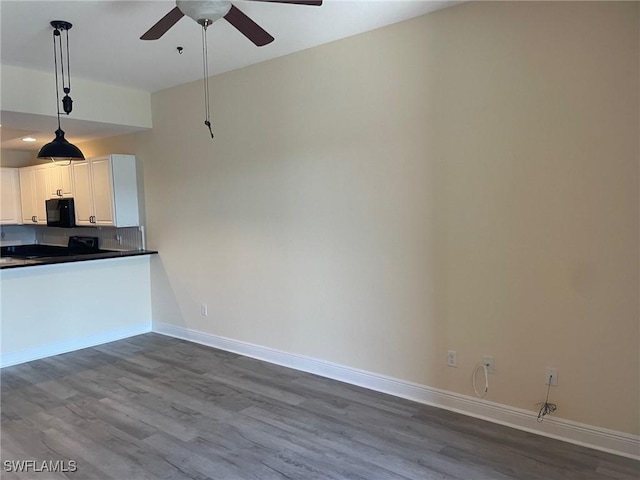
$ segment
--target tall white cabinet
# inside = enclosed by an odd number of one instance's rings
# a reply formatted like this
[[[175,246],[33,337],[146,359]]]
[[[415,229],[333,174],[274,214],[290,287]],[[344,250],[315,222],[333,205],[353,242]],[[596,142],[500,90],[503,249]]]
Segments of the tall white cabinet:
[[[50,198],[48,184],[48,165],[38,165],[30,167],[20,168],[19,176],[20,190],[22,209],[22,223],[29,224],[42,224],[46,225],[46,210],[45,201]]]
[[[72,162],[72,178],[74,189],[76,224],[88,226],[106,226],[127,227],[139,225],[139,211],[136,166],[135,156],[115,154],[107,156]]]
[[[4,225],[9,224],[22,224],[22,219],[20,194],[19,175],[19,169],[15,168],[0,168],[0,224]]]

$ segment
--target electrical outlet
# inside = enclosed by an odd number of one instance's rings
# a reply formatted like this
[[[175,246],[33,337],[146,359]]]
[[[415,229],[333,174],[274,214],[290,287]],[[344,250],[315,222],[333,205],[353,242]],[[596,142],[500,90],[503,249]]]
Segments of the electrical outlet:
[[[545,383],[546,385],[557,386],[558,382],[558,373],[557,369],[553,368],[546,368],[545,377]]]
[[[484,355],[483,359],[483,363],[487,368],[487,372],[491,374],[494,373],[494,360],[493,356]]]
[[[451,367],[457,367],[457,352],[450,349],[447,353],[447,365]]]
[[[208,307],[206,303],[202,303],[204,304],[201,304],[201,315],[204,316],[208,316]]]

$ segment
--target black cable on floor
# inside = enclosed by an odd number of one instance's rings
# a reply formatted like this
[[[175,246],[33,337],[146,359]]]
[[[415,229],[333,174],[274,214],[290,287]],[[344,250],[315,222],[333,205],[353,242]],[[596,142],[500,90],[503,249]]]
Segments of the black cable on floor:
[[[538,423],[542,423],[544,416],[552,413],[557,410],[557,405],[553,403],[549,403],[549,398],[550,388],[552,381],[552,375],[550,375],[548,382],[548,388],[546,398],[540,409],[537,419]]]

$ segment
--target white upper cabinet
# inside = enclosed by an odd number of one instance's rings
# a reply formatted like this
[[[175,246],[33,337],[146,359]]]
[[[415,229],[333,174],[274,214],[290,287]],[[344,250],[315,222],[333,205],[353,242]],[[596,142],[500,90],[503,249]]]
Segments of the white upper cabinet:
[[[91,184],[91,176],[89,160],[74,161],[72,171],[74,187],[74,201],[76,221],[76,225],[93,225],[92,221],[93,213],[93,202]]]
[[[112,171],[113,161],[113,157],[105,157],[101,158],[96,158],[91,160],[92,185],[93,189],[94,223],[98,225],[115,225],[114,175]]]
[[[72,178],[74,189],[76,220],[76,225],[126,227],[139,225],[139,212],[136,167],[136,158],[131,155],[110,155],[108,156],[89,159],[72,163]]]
[[[49,198],[69,198],[73,197],[72,176],[72,169],[70,165],[58,165],[50,164],[48,171]]]
[[[50,163],[20,168],[19,175],[22,223],[29,224],[46,224],[46,200],[53,198],[70,198],[74,196],[73,189],[72,169],[70,165],[56,165]]]
[[[0,168],[0,224],[22,224],[22,216],[20,194],[19,169],[15,168]]]
[[[50,198],[48,184],[48,165],[36,165],[36,166],[20,168],[19,177],[21,202],[22,208],[22,222],[26,224],[42,224],[46,225],[46,208],[45,201]]]
[[[10,188],[5,186],[5,180],[10,185],[11,177],[3,178],[2,191],[2,223],[11,223],[46,224],[46,200],[52,198],[74,198],[76,224],[83,226],[108,226],[127,227],[139,225],[139,214],[136,163],[135,155],[110,155],[81,161],[73,161],[70,166],[49,164],[38,165],[19,169],[19,188],[21,204],[21,215],[17,215],[17,221],[12,220],[8,209],[12,204],[9,199],[5,200],[5,192],[9,195]]]

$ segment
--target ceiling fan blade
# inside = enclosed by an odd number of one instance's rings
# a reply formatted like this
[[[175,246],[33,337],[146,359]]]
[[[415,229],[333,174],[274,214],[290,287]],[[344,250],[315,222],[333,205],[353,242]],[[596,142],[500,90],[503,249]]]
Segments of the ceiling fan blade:
[[[263,46],[271,42],[275,39],[240,10],[232,5],[231,8],[224,18],[257,46]]]
[[[320,6],[323,4],[322,0],[252,0],[254,1],[269,2],[276,3],[295,4],[299,5]]]
[[[142,40],[157,40],[163,35],[176,23],[184,16],[183,12],[177,7],[174,8],[162,18],[145,33],[139,38]]]

